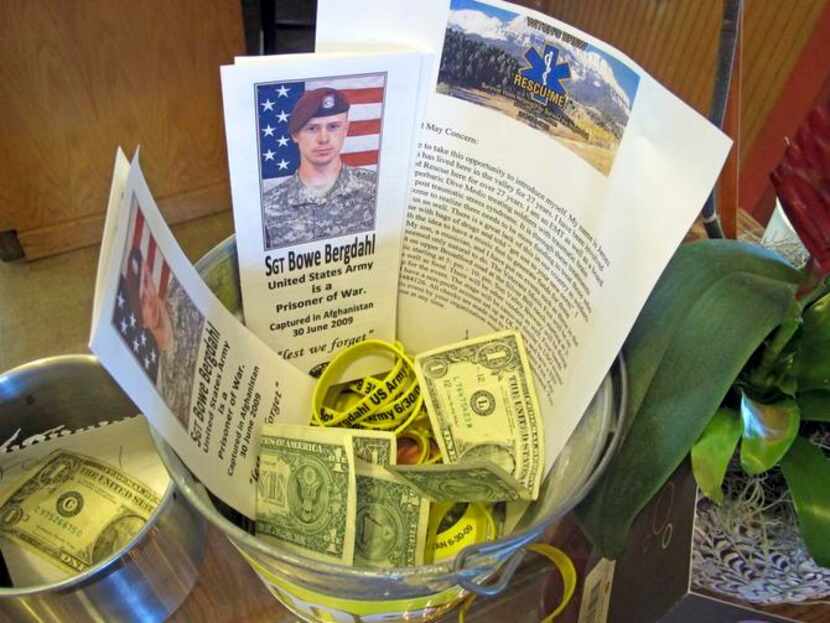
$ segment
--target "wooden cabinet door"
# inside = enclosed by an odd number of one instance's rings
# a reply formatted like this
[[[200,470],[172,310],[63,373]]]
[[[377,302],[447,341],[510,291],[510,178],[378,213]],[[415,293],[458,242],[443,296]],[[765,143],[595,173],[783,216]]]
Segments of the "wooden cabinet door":
[[[0,239],[7,242],[1,248],[13,250],[15,237],[28,259],[99,243],[116,146],[122,146],[129,157],[139,144],[149,185],[170,223],[230,208],[219,67],[245,51],[240,0],[5,0],[0,3],[0,171]]]

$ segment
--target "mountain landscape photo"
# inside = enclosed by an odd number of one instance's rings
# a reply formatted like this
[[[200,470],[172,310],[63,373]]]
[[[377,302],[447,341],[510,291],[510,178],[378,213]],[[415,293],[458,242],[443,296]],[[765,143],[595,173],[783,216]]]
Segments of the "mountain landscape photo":
[[[439,74],[438,92],[497,110],[547,134],[584,159],[604,175],[608,174],[630,115],[639,80],[636,73],[612,56],[578,40],[561,39],[531,27],[526,17],[473,0],[453,0],[448,20]],[[570,77],[560,81],[566,95],[562,100],[550,101],[531,96],[513,81],[517,74],[530,66],[526,56],[532,48],[540,55],[547,46],[554,46],[558,52],[557,64],[567,64]]]

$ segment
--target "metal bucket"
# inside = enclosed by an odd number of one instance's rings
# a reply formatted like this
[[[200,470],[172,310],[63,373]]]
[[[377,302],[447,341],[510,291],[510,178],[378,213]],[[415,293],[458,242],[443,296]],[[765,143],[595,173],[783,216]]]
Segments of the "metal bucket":
[[[195,582],[204,551],[206,522],[179,494],[171,480],[158,506],[150,516],[142,530],[120,551],[79,575],[56,583],[20,588],[0,588],[0,621],[63,622],[151,623],[163,621],[182,603]],[[31,442],[39,437],[43,440],[50,436],[47,431],[63,426],[66,431],[76,431],[103,421],[110,422],[135,415],[138,410],[92,356],[71,355],[42,359],[14,369],[0,376],[0,439]]]
[[[503,591],[523,557],[525,545],[542,540],[545,531],[570,511],[586,494],[607,465],[620,440],[626,401],[625,366],[619,358],[609,373],[541,489],[539,500],[533,502],[515,533],[495,541],[467,547],[453,561],[417,567],[382,570],[365,570],[306,559],[281,548],[264,544],[229,520],[212,502],[204,487],[197,481],[171,448],[153,431],[153,436],[160,454],[177,486],[193,505],[212,523],[224,533],[248,561],[271,592],[288,608],[303,620],[315,622],[361,622],[427,621],[436,619],[458,604],[470,593],[491,596]],[[207,284],[231,312],[242,318],[235,240],[231,236],[197,262],[197,268]]]

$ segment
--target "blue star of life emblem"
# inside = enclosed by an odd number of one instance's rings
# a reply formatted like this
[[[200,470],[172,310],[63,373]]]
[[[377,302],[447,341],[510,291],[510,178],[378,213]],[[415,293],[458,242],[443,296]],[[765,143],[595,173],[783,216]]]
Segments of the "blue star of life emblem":
[[[560,49],[546,44],[543,56],[539,54],[535,47],[529,48],[525,54],[525,59],[530,63],[531,67],[520,70],[521,74],[528,79],[543,85],[555,93],[566,96],[566,90],[560,81],[572,78],[568,63],[557,63]]]

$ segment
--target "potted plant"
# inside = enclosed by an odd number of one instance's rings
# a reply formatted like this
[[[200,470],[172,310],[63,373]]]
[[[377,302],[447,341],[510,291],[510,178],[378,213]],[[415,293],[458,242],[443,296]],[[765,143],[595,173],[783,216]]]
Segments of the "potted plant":
[[[624,346],[631,385],[629,405],[633,415],[625,440],[606,473],[577,512],[587,535],[605,557],[614,558],[624,550],[627,532],[639,512],[689,454],[700,491],[696,580],[715,590],[762,603],[824,597],[830,593],[830,290],[827,277],[830,272],[830,108],[820,107],[812,111],[771,177],[781,203],[812,258],[801,271],[758,245],[726,240],[704,241],[681,246],[660,279]]]

